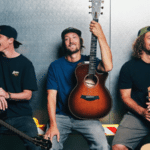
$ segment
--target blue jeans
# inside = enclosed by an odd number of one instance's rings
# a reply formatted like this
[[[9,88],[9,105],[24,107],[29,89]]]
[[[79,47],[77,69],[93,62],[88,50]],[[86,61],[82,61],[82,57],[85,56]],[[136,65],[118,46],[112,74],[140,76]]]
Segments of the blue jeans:
[[[89,146],[90,150],[109,150],[110,148],[107,142],[106,136],[105,136],[103,127],[99,120],[80,120],[68,117],[69,116],[60,115],[56,115],[56,120],[58,129],[60,133],[60,140],[58,144],[56,136],[53,137],[52,144],[52,149],[50,150],[62,150],[63,148],[63,144],[67,138],[70,133],[74,130],[80,133],[87,139]]]
[[[7,123],[11,125],[17,129],[21,131],[31,137],[36,137],[38,134],[36,126],[33,119],[31,118],[33,117],[27,116],[21,116],[23,117],[18,117],[10,118],[5,120],[3,120]],[[41,147],[37,146],[31,142],[30,142],[27,140],[23,138],[21,138],[27,150],[41,150]],[[9,129],[5,128],[5,127],[0,125],[0,134],[3,134],[10,131]]]

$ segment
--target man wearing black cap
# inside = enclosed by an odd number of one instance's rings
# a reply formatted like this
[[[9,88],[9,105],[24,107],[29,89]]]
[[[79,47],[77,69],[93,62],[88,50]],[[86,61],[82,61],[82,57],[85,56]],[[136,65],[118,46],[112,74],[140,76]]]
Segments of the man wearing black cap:
[[[34,68],[31,62],[25,57],[17,52],[16,52],[14,48],[17,48],[22,44],[16,40],[17,38],[17,31],[13,28],[11,26],[3,25],[1,26],[0,27],[0,111],[1,109],[0,118],[2,119],[9,124],[28,135],[31,137],[33,137],[37,136],[37,129],[35,124],[32,118],[32,111],[29,102],[32,96],[32,91],[37,90],[37,85],[36,81]],[[38,150],[42,148],[36,146],[32,143],[24,139],[22,139],[27,150]],[[0,126],[0,134],[6,133],[9,130],[3,126]]]
[[[124,116],[123,120],[121,122],[113,141],[113,150],[124,150],[135,149],[140,142],[150,131],[150,97],[147,98],[148,94],[148,87],[150,87],[150,26],[148,26],[143,28],[138,32],[138,36],[133,46],[133,48],[134,54],[133,52],[134,59],[131,60],[125,63],[121,69],[120,73],[119,82],[119,86],[121,97],[128,109],[128,111]]]
[[[81,37],[81,31],[77,29],[69,27],[63,31],[61,35],[62,39],[62,46],[66,55],[51,63],[48,72],[47,84],[48,100],[48,112],[50,120],[48,127],[48,129],[45,135],[46,140],[49,137],[52,142],[52,150],[57,150],[63,149],[63,143],[67,138],[69,133],[75,130],[79,132],[87,139],[90,149],[97,150],[108,150],[109,146],[106,139],[103,128],[99,120],[81,120],[74,117],[70,112],[68,106],[68,97],[71,91],[76,85],[76,81],[74,71],[78,64],[84,61],[89,61],[89,56],[81,55],[81,50],[84,46],[83,45],[83,40]],[[101,52],[102,60],[97,59],[96,63],[97,65],[97,70],[105,72],[111,71],[112,67],[112,57],[111,52],[106,40],[105,36],[99,23],[92,21],[90,25],[90,30],[97,38],[101,48]]]

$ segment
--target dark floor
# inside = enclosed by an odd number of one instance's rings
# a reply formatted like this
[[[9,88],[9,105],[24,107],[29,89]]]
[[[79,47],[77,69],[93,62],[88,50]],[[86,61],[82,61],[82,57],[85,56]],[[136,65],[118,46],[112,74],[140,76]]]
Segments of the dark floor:
[[[1,140],[0,141],[0,150],[25,150],[25,146],[24,148],[23,143],[20,138],[16,135],[3,135],[3,139]],[[88,145],[85,139],[79,134],[71,134],[64,144],[64,150],[89,150]],[[109,144],[111,144],[112,138],[113,137],[107,137]]]
[[[0,150],[25,150],[25,148],[22,141],[21,140],[17,135],[3,135],[3,139],[1,140],[0,141]],[[89,150],[88,145],[85,139],[79,134],[71,134],[67,140],[64,144],[64,150]],[[107,136],[108,143],[111,145],[112,144],[113,136]],[[145,143],[147,139],[143,139],[143,140],[140,145],[141,147],[142,143]],[[134,150],[141,150],[138,148],[136,149]],[[150,138],[147,140],[150,141]]]

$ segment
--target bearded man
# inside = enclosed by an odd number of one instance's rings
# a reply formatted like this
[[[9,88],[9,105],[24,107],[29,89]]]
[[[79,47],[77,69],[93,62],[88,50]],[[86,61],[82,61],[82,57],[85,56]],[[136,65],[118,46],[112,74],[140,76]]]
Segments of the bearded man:
[[[133,46],[134,54],[133,52],[134,59],[131,60],[125,63],[122,68],[120,73],[119,82],[119,86],[121,97],[128,109],[128,111],[124,116],[123,120],[121,122],[113,141],[112,148],[114,150],[124,150],[135,149],[140,142],[150,131],[150,102],[148,102],[149,97],[148,99],[147,97],[148,93],[148,87],[150,87],[150,25],[139,30],[138,35],[138,37],[135,42]]]
[[[62,45],[66,55],[51,63],[48,71],[47,86],[48,112],[50,120],[49,121],[48,129],[45,135],[46,139],[50,138],[52,142],[52,150],[59,150],[63,149],[63,144],[72,130],[75,130],[83,135],[88,142],[89,146],[91,150],[109,150],[109,146],[107,142],[101,122],[97,119],[98,120],[84,120],[78,119],[71,114],[68,107],[68,98],[70,93],[75,86],[76,82],[74,71],[78,64],[84,61],[88,61],[90,56],[81,55],[81,50],[83,46],[83,41],[81,37],[81,31],[75,28],[69,27],[63,31],[61,35],[62,39]],[[94,21],[92,21],[90,25],[90,30],[97,38],[99,42],[101,48],[101,52],[102,60],[97,59],[96,63],[97,65],[97,70],[104,72],[109,72],[112,68],[112,57],[110,49],[108,45],[100,24]]]

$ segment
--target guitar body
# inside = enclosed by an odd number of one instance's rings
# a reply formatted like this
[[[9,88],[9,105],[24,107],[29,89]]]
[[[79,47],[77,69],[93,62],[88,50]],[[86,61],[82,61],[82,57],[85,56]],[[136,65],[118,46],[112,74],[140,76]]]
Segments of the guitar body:
[[[107,115],[111,108],[111,98],[109,92],[106,88],[105,85],[105,81],[108,75],[108,73],[100,73],[100,74],[96,72],[92,79],[91,78],[89,74],[88,75],[89,65],[87,64],[82,64],[76,68],[75,73],[77,80],[77,84],[76,86],[70,94],[68,102],[71,113],[78,118],[83,119],[92,119],[104,117],[106,115]]]

